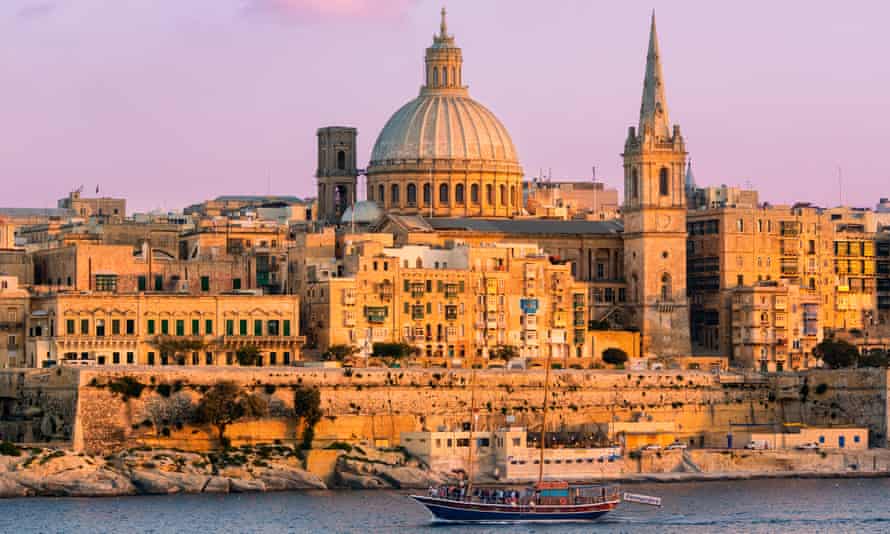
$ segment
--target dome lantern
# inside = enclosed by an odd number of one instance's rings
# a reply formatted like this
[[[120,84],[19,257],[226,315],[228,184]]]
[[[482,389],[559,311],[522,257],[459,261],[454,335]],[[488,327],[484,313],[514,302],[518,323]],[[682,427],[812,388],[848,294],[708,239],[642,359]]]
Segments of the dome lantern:
[[[440,33],[433,36],[433,44],[426,49],[425,62],[426,83],[421,90],[421,94],[432,92],[447,91],[466,92],[466,88],[462,84],[462,53],[460,48],[455,45],[454,36],[447,33],[446,10],[442,8],[441,14]]]

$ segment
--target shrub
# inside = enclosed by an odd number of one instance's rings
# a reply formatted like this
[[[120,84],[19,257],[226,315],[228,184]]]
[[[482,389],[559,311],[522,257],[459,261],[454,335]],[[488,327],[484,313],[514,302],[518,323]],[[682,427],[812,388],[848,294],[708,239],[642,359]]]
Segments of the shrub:
[[[294,392],[294,415],[298,422],[302,420],[305,426],[304,427],[302,438],[302,449],[310,449],[314,435],[314,428],[323,415],[320,406],[320,393],[318,389],[300,386]]]
[[[827,367],[834,369],[849,367],[853,366],[857,361],[859,357],[857,349],[851,344],[841,340],[837,340],[827,339],[816,345],[813,352],[816,357],[820,358]]]
[[[626,352],[620,349],[616,348],[607,348],[603,353],[602,358],[604,362],[613,365],[622,365],[628,360],[628,356]]]
[[[333,450],[342,450],[346,452],[351,452],[353,448],[350,444],[343,442],[338,441],[330,444],[324,449]]]
[[[339,344],[341,345],[331,345],[322,355],[323,360],[342,362],[352,357],[359,352],[358,348],[351,345]]]
[[[22,454],[21,450],[14,444],[5,440],[0,443],[0,455],[7,456],[19,456]]]
[[[816,386],[814,391],[817,395],[821,395],[827,392],[829,386],[825,383],[821,383]]]
[[[261,398],[254,395],[249,395],[241,391],[237,384],[228,381],[216,384],[207,391],[198,404],[197,412],[199,420],[217,427],[219,442],[226,448],[230,442],[224,436],[226,427],[232,423],[244,417],[255,417],[268,414],[268,404]]]
[[[162,383],[158,385],[157,384],[156,389],[157,393],[163,397],[168,398],[171,394],[172,390],[172,386],[166,383]]]
[[[240,366],[254,366],[258,364],[260,356],[260,351],[256,346],[248,345],[238,349],[236,352],[236,358]]]
[[[124,401],[126,401],[130,398],[139,398],[145,386],[133,377],[128,376],[124,376],[109,383],[109,388],[113,393],[121,395]]]
[[[270,395],[274,394],[276,390],[276,386],[272,384],[267,384],[264,386],[264,390],[266,394]]]

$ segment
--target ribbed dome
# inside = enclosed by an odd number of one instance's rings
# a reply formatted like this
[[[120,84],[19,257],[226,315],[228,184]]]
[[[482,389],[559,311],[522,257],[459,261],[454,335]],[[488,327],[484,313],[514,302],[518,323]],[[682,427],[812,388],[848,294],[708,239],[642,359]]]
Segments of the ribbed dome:
[[[486,108],[466,95],[466,91],[452,91],[426,91],[402,107],[391,117],[382,130],[373,148],[371,159],[372,165],[394,160],[439,159],[481,160],[519,163],[512,140],[503,124]]]
[[[379,220],[383,212],[374,201],[360,201],[355,204],[354,209],[351,205],[345,210],[341,218],[341,223],[371,224]],[[353,211],[355,212],[354,218]]]

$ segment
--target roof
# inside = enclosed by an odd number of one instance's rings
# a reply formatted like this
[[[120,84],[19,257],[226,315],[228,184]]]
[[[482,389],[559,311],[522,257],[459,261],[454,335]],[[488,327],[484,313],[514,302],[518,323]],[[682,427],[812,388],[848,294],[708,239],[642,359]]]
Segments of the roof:
[[[11,217],[34,217],[49,216],[66,217],[72,215],[72,211],[66,208],[8,208],[0,207],[0,215]]]
[[[266,195],[223,195],[215,198],[216,201],[231,201],[254,202],[271,202],[278,201],[292,203],[301,203],[304,201],[298,197],[292,196]]]
[[[599,234],[618,234],[623,232],[623,224],[618,220],[602,221],[571,220],[517,219],[485,219],[463,218],[428,218],[427,222],[435,230],[456,230],[486,232],[497,232],[509,234]]]

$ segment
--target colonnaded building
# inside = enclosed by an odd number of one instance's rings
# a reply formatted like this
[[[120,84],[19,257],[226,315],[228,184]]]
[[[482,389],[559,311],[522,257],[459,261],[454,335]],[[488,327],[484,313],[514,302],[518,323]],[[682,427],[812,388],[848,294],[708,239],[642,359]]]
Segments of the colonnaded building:
[[[421,94],[396,111],[382,129],[374,145],[367,171],[366,201],[356,202],[358,172],[356,168],[356,129],[332,126],[318,130],[319,152],[318,178],[319,220],[363,225],[373,231],[394,234],[396,244],[444,246],[456,242],[480,246],[497,242],[536,244],[567,265],[576,280],[590,282],[587,290],[594,318],[640,329],[643,355],[684,356],[691,354],[686,283],[686,144],[678,126],[670,123],[654,17],[651,26],[639,123],[628,130],[624,148],[625,189],[629,192],[623,204],[624,221],[562,220],[533,219],[523,213],[522,166],[507,129],[490,110],[471,98],[462,73],[463,56],[454,36],[448,33],[444,8],[440,29],[426,53]]]

